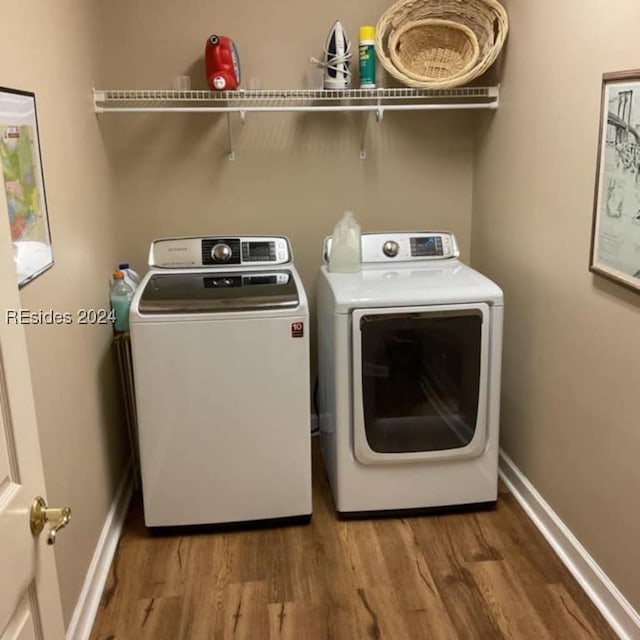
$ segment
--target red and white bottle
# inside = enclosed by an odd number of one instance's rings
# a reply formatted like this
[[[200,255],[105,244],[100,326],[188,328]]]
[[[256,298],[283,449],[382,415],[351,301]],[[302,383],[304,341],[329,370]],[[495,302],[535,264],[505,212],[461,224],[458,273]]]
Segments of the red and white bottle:
[[[236,89],[240,83],[240,65],[238,51],[233,41],[227,37],[213,34],[208,38],[205,49],[205,65],[207,80],[209,86],[211,90],[219,91]]]

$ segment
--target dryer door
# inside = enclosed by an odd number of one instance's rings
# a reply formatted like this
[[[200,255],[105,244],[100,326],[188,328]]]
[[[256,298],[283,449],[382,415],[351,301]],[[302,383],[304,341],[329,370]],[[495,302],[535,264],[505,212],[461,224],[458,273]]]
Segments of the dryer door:
[[[414,461],[478,456],[484,450],[486,441],[488,387],[490,307],[483,303],[421,307],[379,308],[355,310],[352,315],[354,430],[353,434],[355,458],[362,463],[409,463]]]

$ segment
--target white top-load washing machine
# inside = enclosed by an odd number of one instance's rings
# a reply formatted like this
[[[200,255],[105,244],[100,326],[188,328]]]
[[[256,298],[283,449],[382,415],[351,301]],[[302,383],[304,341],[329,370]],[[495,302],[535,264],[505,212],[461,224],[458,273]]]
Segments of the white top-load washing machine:
[[[309,520],[311,512],[310,417],[308,305],[303,285],[295,268],[288,240],[284,237],[228,236],[157,239],[151,244],[149,260],[150,269],[134,295],[129,313],[135,382],[144,511],[146,526],[204,525],[280,519]]]
[[[503,299],[501,288],[460,261],[456,238],[448,232],[427,233],[375,233],[362,235],[362,270],[357,273],[333,273],[322,265],[318,286],[319,415],[322,450],[337,512],[343,516],[492,503],[497,499],[497,474]],[[325,240],[325,264],[331,240]]]

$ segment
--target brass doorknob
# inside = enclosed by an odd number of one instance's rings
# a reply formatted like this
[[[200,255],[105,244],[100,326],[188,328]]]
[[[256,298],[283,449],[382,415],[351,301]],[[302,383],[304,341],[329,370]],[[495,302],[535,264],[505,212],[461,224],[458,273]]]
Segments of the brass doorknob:
[[[71,510],[69,507],[55,508],[48,508],[45,501],[41,496],[37,496],[32,505],[30,515],[30,525],[31,531],[34,536],[39,535],[43,529],[46,523],[51,524],[47,538],[47,543],[52,546],[55,542],[57,533],[69,523],[71,519]]]

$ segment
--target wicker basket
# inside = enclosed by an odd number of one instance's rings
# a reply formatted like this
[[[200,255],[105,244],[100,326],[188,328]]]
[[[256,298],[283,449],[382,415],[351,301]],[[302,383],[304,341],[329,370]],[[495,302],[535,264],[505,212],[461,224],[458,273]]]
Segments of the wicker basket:
[[[493,64],[501,50],[508,32],[508,18],[505,10],[497,0],[399,0],[383,13],[376,26],[375,46],[376,52],[382,65],[393,77],[410,86],[421,88],[448,88],[462,85],[481,75]],[[442,78],[435,80],[417,80],[399,70],[392,60],[389,45],[394,32],[401,29],[409,23],[433,19],[454,22],[469,28],[475,35],[479,49],[478,61],[469,70],[450,79]]]
[[[460,76],[465,76],[477,63],[479,55],[479,46],[475,34],[469,27],[456,22],[438,19],[427,19],[405,23],[391,33],[388,42],[390,58],[395,68],[404,75],[417,81],[428,82],[447,80],[451,81]]]

